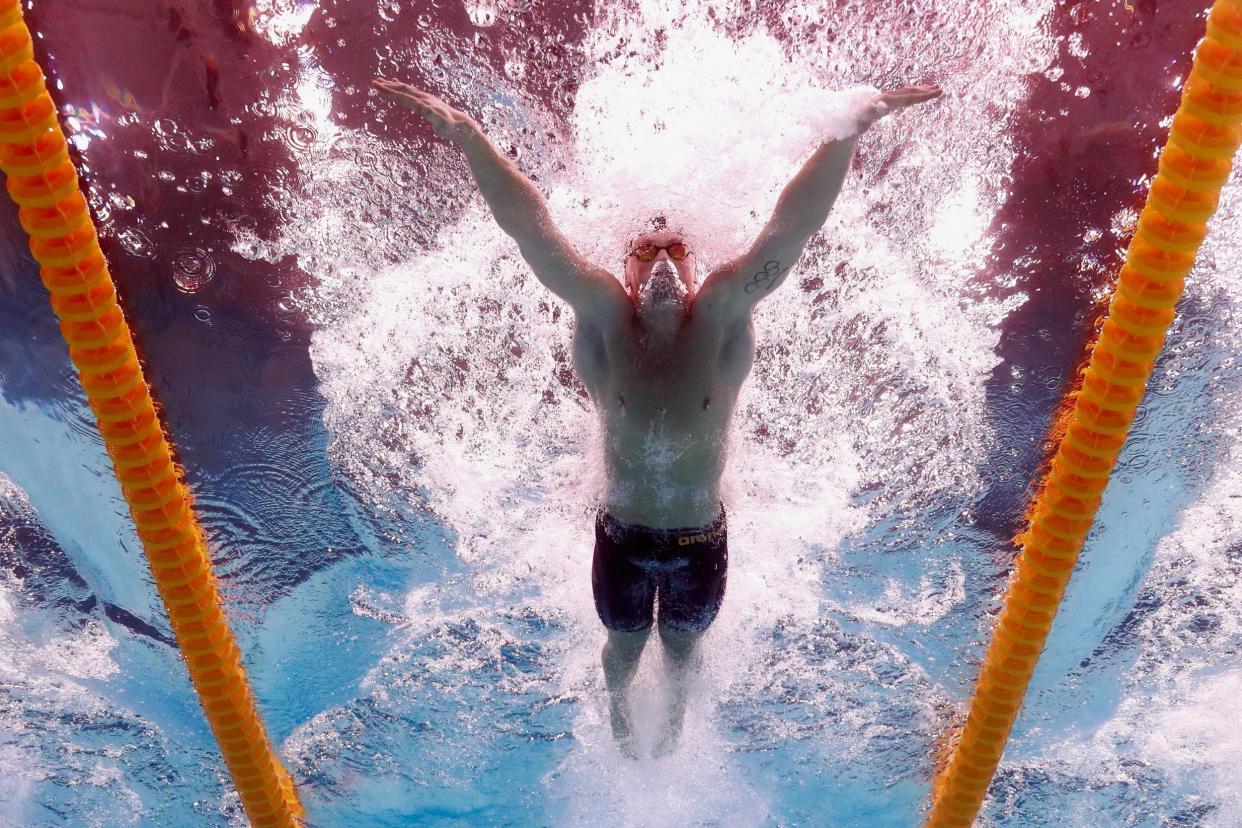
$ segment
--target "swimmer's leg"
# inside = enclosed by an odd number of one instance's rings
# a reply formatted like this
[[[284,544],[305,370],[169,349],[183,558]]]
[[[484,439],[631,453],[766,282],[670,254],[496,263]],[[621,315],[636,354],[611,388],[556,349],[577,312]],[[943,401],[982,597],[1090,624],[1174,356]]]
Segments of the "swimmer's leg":
[[[621,751],[631,758],[638,758],[633,743],[632,723],[626,691],[637,669],[642,652],[653,625],[656,584],[637,561],[650,548],[650,540],[642,535],[608,526],[610,519],[602,510],[596,520],[596,539],[592,567],[592,589],[597,612],[609,635],[601,654],[606,685],[610,696],[613,734]]]
[[[675,750],[683,725],[689,685],[700,666],[699,640],[714,621],[722,604],[726,586],[728,559],[725,517],[722,506],[721,516],[702,532],[710,538],[705,542],[688,545],[683,566],[666,573],[659,583],[659,634],[662,642],[671,698],[666,728],[655,749],[655,756],[664,756]]]
[[[637,670],[642,652],[650,633],[651,627],[634,631],[619,631],[610,629],[601,654],[605,681],[610,697],[610,711],[612,731],[619,748],[629,758],[638,758],[634,743],[631,712],[626,691]]]
[[[681,734],[687,703],[689,683],[697,672],[700,662],[698,647],[702,632],[680,629],[664,624],[659,624],[659,635],[663,646],[665,667],[671,696],[666,726],[652,754],[658,758],[672,753],[675,749]]]

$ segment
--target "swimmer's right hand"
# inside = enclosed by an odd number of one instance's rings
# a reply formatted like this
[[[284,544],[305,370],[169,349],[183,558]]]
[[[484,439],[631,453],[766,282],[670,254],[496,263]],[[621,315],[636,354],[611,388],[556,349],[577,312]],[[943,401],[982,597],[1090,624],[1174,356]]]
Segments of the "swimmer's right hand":
[[[378,77],[373,80],[372,85],[382,97],[414,111],[430,123],[437,136],[452,141],[457,141],[477,131],[478,125],[471,117],[434,96],[411,85],[397,80]]]

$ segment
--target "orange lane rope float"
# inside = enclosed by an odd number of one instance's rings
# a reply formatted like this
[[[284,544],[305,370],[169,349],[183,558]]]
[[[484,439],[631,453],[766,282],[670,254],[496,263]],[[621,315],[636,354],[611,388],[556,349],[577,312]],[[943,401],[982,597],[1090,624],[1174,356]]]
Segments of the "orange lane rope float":
[[[193,513],[191,496],[162,429],[105,261],[42,71],[34,59],[32,39],[18,0],[0,0],[0,161],[9,194],[20,207],[19,216],[64,336],[135,524],[196,691],[251,823],[256,826],[299,826],[303,812],[289,775],[277,758],[258,715],[234,639],[222,611],[202,530]]]
[[[1028,527],[1018,540],[1021,548],[964,725],[942,771],[934,782],[927,827],[969,826],[974,820],[996,769],[1067,584],[1173,318],[1176,305],[1227,178],[1242,135],[1242,0],[1216,0],[1209,13],[1206,36],[1199,44],[1154,178],[1101,330],[1091,352],[1081,386],[1069,402],[1065,432],[1030,511]]]

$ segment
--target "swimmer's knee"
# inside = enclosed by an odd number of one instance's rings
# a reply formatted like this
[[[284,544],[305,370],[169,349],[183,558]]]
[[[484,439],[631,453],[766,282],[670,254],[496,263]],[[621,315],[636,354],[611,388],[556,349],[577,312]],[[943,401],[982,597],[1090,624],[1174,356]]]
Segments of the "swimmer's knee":
[[[710,621],[705,624],[689,624],[662,622],[658,625],[660,639],[666,650],[675,655],[685,655],[691,653],[709,625]]]
[[[661,614],[658,625],[662,640],[671,640],[675,645],[685,638],[692,641],[703,635],[714,622],[718,614],[715,607],[710,607],[697,611],[684,608],[671,609]]]
[[[606,628],[608,632],[608,639],[605,646],[626,650],[643,647],[650,634],[653,625],[649,624],[636,629],[619,629],[610,627]]]

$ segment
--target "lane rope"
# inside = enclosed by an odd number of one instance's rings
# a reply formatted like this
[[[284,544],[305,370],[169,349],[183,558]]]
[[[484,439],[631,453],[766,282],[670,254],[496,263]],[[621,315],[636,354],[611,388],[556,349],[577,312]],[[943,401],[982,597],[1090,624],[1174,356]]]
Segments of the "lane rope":
[[[1242,136],[1242,0],[1216,0],[1208,15],[1206,36],[1198,45],[1158,167],[1079,389],[1067,401],[1064,435],[1033,503],[998,621],[984,659],[964,726],[956,736],[948,760],[932,785],[932,801],[925,825],[932,828],[972,825],[995,772],[1062,597],[1174,317],[1174,310],[1216,207]]]
[[[236,645],[222,609],[204,535],[194,513],[192,497],[163,430],[91,218],[44,75],[34,57],[32,38],[18,0],[0,0],[0,161],[9,194],[19,206],[19,216],[64,337],[136,527],[194,687],[251,823],[256,827],[297,828],[304,814],[289,774],[277,758],[260,719]]]

